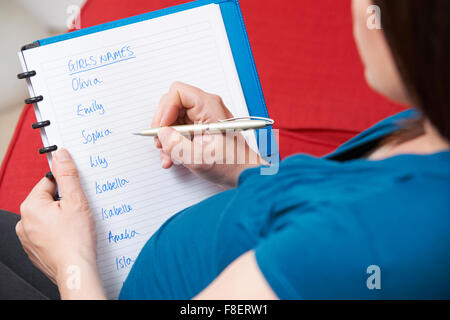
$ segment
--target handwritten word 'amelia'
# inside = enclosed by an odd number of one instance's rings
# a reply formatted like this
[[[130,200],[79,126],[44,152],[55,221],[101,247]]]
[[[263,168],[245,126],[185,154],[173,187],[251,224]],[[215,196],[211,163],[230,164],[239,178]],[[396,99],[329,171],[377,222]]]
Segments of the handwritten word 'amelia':
[[[109,230],[108,237],[108,242],[111,243],[116,243],[120,242],[124,240],[130,240],[134,238],[134,237],[140,233],[137,232],[133,229],[129,231],[129,230],[125,228],[126,229],[122,232],[117,234],[115,234],[110,231]]]

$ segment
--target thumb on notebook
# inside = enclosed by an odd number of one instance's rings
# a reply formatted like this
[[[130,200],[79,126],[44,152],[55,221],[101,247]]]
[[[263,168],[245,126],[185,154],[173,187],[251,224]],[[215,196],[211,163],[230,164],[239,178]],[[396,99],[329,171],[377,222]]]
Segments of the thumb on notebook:
[[[85,198],[79,179],[78,171],[75,164],[72,159],[72,158],[67,150],[62,148],[53,154],[52,167],[52,171],[56,181],[62,198],[69,199],[85,200]]]

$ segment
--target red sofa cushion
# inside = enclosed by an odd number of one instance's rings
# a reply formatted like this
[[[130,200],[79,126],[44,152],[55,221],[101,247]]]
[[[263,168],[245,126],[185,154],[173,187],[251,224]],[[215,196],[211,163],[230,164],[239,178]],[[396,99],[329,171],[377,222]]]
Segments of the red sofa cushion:
[[[270,115],[276,122],[276,128],[280,129],[280,150],[282,157],[299,152],[320,155],[330,152],[340,144],[381,119],[402,110],[403,106],[391,103],[369,89],[364,81],[363,70],[353,39],[350,0],[339,1],[331,0],[298,0],[276,2],[255,0],[242,0],[241,5],[256,63]],[[31,106],[25,106],[0,171],[0,208],[19,213],[19,206],[36,182],[49,170],[45,156],[38,155],[36,150],[42,146],[39,133],[30,129],[35,117]],[[185,2],[178,0],[136,0],[132,1],[112,0],[88,0],[81,11],[81,27],[87,27]]]

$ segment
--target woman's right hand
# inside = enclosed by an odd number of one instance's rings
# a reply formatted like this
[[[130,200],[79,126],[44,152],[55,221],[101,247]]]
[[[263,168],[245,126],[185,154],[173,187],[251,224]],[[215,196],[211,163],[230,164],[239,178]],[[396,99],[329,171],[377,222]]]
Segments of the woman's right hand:
[[[209,123],[234,117],[225,106],[219,96],[207,93],[198,88],[180,82],[176,82],[171,85],[169,92],[163,96],[152,122],[152,128],[163,127],[155,140],[156,146],[161,149],[160,156],[163,168],[168,169],[175,163],[180,163],[198,175],[212,182],[227,186],[235,186],[241,172],[247,168],[260,166],[265,163],[260,156],[249,147],[244,137],[238,131],[232,134],[210,133],[196,134],[192,137],[186,137],[167,126],[197,123]]]

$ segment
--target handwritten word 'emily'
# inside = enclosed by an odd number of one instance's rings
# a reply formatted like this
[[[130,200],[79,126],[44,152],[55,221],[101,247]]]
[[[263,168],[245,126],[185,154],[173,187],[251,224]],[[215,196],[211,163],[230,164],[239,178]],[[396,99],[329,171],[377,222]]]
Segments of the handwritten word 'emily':
[[[109,219],[113,217],[125,214],[130,212],[134,209],[129,205],[127,204],[123,204],[119,207],[114,206],[111,208],[106,209],[102,208],[101,210],[101,214],[102,220]]]
[[[105,112],[103,105],[99,103],[98,104],[96,100],[93,100],[90,106],[87,107],[80,104],[77,106],[77,116],[81,117],[88,116],[92,114],[98,113],[99,115],[103,115]]]
[[[137,232],[133,229],[129,231],[127,230],[129,229],[125,229],[124,232],[116,234],[114,234],[110,231],[109,230],[108,238],[108,242],[111,243],[117,243],[124,240],[130,240],[134,238],[134,237],[140,233]]]
[[[87,144],[91,143],[94,144],[99,140],[108,136],[112,134],[112,132],[110,129],[107,129],[103,130],[96,130],[91,133],[86,133],[86,130],[82,130],[82,135],[83,139],[82,142],[83,144]]]
[[[101,194],[105,192],[107,192],[118,189],[123,188],[128,184],[130,183],[128,180],[116,177],[113,181],[106,181],[105,183],[101,184],[97,182],[95,182],[95,186],[96,194]]]

